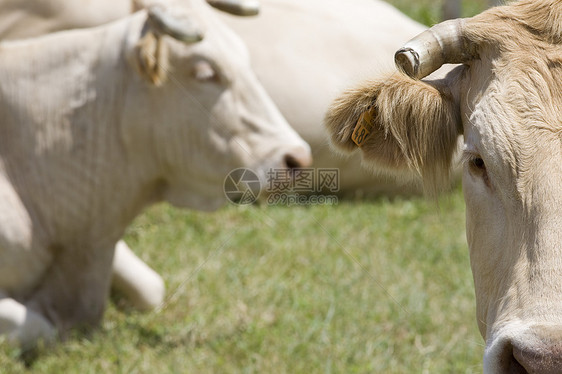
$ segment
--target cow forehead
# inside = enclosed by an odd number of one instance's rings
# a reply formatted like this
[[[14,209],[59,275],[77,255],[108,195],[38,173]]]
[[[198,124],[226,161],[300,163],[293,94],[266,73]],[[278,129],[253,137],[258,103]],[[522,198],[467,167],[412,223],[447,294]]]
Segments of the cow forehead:
[[[562,118],[562,70],[549,56],[530,53],[520,55],[521,51],[507,51],[502,48],[485,47],[481,54],[481,59],[472,63],[463,94],[462,106],[466,147],[472,152],[481,153],[491,171],[499,177],[503,184],[510,183],[522,194],[532,189],[535,181],[553,176],[562,160],[561,148]]]
[[[562,91],[562,2],[538,0],[515,3],[508,7],[495,8],[471,19],[466,28],[466,38],[477,46],[479,58],[472,63],[472,73],[468,89],[475,91],[474,99],[497,101],[490,105],[495,108],[495,112],[488,115],[503,116],[503,126],[515,126],[520,131],[533,128],[547,129],[556,132],[560,127]],[[485,95],[480,93],[485,90]]]

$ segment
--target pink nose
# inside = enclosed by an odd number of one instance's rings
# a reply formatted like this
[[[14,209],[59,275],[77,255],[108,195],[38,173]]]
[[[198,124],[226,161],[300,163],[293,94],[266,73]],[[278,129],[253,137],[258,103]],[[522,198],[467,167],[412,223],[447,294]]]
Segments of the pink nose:
[[[304,168],[308,167],[312,165],[312,157],[309,150],[303,147],[295,147],[286,153],[283,157],[284,166],[289,169],[293,169]]]

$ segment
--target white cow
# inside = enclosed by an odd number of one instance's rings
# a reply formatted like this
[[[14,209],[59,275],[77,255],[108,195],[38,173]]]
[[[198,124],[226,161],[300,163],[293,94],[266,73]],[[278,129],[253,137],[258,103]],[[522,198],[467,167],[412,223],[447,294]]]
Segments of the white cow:
[[[72,327],[96,325],[102,316],[110,285],[114,248],[129,223],[145,206],[158,201],[167,201],[177,206],[199,209],[214,209],[224,204],[223,181],[228,172],[239,167],[249,167],[263,174],[271,167],[306,166],[310,161],[310,148],[288,125],[250,69],[247,51],[241,41],[216,16],[202,0],[183,0],[179,3],[157,6],[98,28],[68,31],[33,39],[3,43],[0,48],[0,132],[0,284],[0,333],[26,346],[40,339],[50,340],[57,332],[63,335]]]
[[[0,40],[23,39],[62,30],[97,26],[117,19],[126,16],[151,4],[155,4],[158,0],[135,0],[109,1],[105,0],[82,2],[72,2],[57,0],[25,1],[15,0],[0,0]],[[152,310],[162,303],[165,293],[165,286],[161,276],[135,256],[125,242],[119,241],[116,247],[116,253],[114,257],[114,265],[115,269],[112,286],[126,296],[132,306],[140,310]],[[259,9],[259,3],[255,0],[206,0],[209,4],[218,9],[236,15],[256,15]]]
[[[322,125],[324,114],[337,93],[351,82],[364,79],[373,73],[391,69],[389,62],[397,48],[413,36],[423,31],[425,27],[413,21],[382,0],[262,0],[260,16],[244,18],[221,14],[224,21],[241,36],[249,49],[254,70],[266,89],[289,122],[312,147],[315,168],[338,168],[340,172],[340,190],[346,194],[377,193],[394,194],[416,192],[418,187],[402,184],[379,174],[365,173],[357,157],[349,159],[334,155],[328,146],[328,137]],[[28,1],[10,0],[0,0],[0,38],[17,38],[69,28],[90,26],[124,16],[132,9],[131,0],[97,0],[86,8],[81,2],[65,0]],[[119,242],[115,259],[115,286],[126,294],[138,309],[151,309],[160,304],[164,294],[163,283],[158,275],[136,258],[124,242]]]
[[[410,42],[397,53],[397,65],[408,75],[397,73],[380,76],[349,91],[335,102],[326,120],[335,145],[348,152],[359,148],[365,160],[399,174],[412,169],[421,175],[430,190],[437,190],[447,175],[458,137],[464,135],[464,159],[463,186],[467,210],[466,227],[476,294],[478,326],[485,341],[484,373],[534,373],[549,374],[562,372],[562,10],[562,2],[558,0],[521,0],[510,5],[491,9],[473,18],[450,21],[437,25]],[[419,80],[445,63],[462,63],[443,80]]]

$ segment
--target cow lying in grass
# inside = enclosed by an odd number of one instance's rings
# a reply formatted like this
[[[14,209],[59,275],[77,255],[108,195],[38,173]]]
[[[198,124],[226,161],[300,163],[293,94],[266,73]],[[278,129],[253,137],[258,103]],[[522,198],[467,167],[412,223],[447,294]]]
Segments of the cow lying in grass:
[[[0,334],[27,347],[40,339],[51,340],[58,334],[65,335],[72,327],[96,325],[102,317],[110,286],[114,248],[128,225],[143,208],[155,202],[166,201],[181,207],[210,210],[220,207],[226,200],[223,190],[224,177],[233,169],[246,166],[263,175],[271,168],[289,168],[310,164],[310,148],[286,122],[252,72],[245,46],[216,16],[203,0],[183,0],[161,4],[101,27],[63,32],[34,39],[3,43],[0,49],[0,130],[0,197]]]
[[[242,38],[249,50],[253,69],[271,97],[294,129],[310,144],[314,157],[314,168],[339,168],[339,192],[345,194],[407,194],[419,191],[418,186],[398,185],[389,178],[366,173],[356,158],[347,159],[334,154],[328,145],[328,137],[322,125],[323,117],[329,105],[339,91],[352,81],[356,81],[368,76],[372,71],[387,70],[395,49],[426,28],[410,19],[385,2],[377,0],[262,0],[260,14],[255,17],[233,17],[231,13],[248,15],[256,13],[257,5],[254,0],[207,0],[210,4],[228,12],[218,12],[224,22]],[[0,0],[0,37],[5,40],[35,36],[61,30],[94,26],[126,16],[135,9],[154,0],[98,0],[86,3],[68,0]],[[125,242],[119,241],[116,249],[113,284],[137,309],[148,310],[160,305],[164,296],[164,285],[161,277],[134,255]]]

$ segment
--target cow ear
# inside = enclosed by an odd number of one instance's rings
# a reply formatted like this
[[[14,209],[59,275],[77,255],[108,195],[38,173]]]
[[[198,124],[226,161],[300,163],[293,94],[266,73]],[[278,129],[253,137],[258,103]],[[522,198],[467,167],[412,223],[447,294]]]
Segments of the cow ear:
[[[413,172],[421,176],[427,192],[436,193],[447,184],[451,165],[462,129],[458,99],[458,74],[451,73],[446,79],[429,82],[414,80],[401,73],[394,73],[375,81],[370,81],[346,92],[333,103],[326,116],[325,122],[333,144],[342,151],[349,152],[360,148],[366,164],[378,172],[385,172],[392,175],[409,177]]]
[[[157,5],[149,8],[147,20],[142,32],[143,34],[135,47],[135,58],[137,67],[140,75],[148,81],[157,86],[161,85],[166,81],[169,68],[169,50],[168,44],[164,41],[164,36],[168,36],[187,44],[195,43],[203,40],[203,34],[191,19],[185,15],[177,16],[172,15],[170,9]]]
[[[142,38],[137,43],[134,49],[134,58],[138,72],[144,79],[156,86],[162,85],[167,79],[167,74],[169,70],[168,46],[163,42],[161,37],[151,32],[146,32]]]

